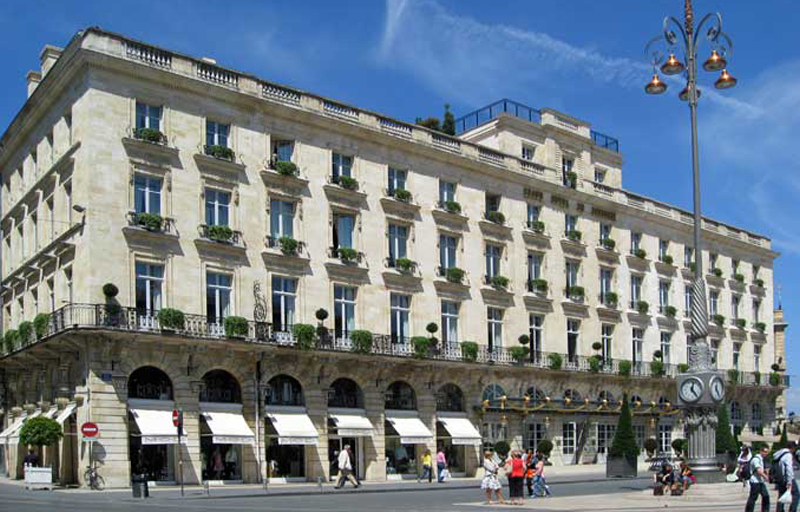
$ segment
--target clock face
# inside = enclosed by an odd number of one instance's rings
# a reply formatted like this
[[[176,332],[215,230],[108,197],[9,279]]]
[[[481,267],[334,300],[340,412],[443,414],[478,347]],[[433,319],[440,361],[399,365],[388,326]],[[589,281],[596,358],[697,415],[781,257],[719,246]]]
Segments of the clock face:
[[[681,399],[685,402],[689,403],[693,403],[698,401],[702,395],[703,389],[703,385],[701,380],[697,378],[690,378],[683,381],[679,391]]]
[[[725,388],[723,380],[717,376],[711,379],[710,384],[710,389],[709,389],[711,397],[715,402],[720,402],[724,399]]]

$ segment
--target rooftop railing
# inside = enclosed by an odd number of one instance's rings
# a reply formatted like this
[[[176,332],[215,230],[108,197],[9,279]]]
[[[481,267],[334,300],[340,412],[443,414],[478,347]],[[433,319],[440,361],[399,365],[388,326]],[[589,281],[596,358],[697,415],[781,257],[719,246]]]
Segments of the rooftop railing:
[[[509,114],[532,123],[540,124],[541,120],[541,112],[537,109],[533,108],[509,99],[503,99],[484,107],[456,119],[456,133],[460,134],[470,130],[488,122],[502,114]]]

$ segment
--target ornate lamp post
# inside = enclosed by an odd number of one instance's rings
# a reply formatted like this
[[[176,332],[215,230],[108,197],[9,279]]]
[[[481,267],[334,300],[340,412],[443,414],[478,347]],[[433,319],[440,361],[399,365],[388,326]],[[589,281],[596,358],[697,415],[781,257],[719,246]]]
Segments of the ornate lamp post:
[[[704,71],[722,73],[713,85],[718,89],[727,89],[736,85],[736,80],[727,71],[726,66],[732,47],[731,39],[722,31],[722,16],[718,13],[706,14],[695,27],[691,0],[685,0],[684,23],[671,16],[664,18],[662,33],[648,42],[645,52],[655,71],[652,79],[645,87],[646,93],[655,95],[664,93],[669,86],[658,77],[658,69],[666,75],[684,74],[687,86],[678,95],[680,100],[688,102],[690,111],[693,178],[695,276],[692,288],[691,307],[691,325],[689,353],[689,372],[679,375],[678,384],[679,405],[685,410],[689,444],[689,462],[699,482],[721,481],[723,476],[717,468],[715,434],[717,422],[716,409],[724,398],[725,382],[713,366],[708,341],[708,318],[702,254],[699,164],[697,133],[697,102],[700,96],[697,86],[697,48],[704,38],[711,48],[711,54],[703,64]],[[681,52],[685,55],[685,66],[675,55]]]

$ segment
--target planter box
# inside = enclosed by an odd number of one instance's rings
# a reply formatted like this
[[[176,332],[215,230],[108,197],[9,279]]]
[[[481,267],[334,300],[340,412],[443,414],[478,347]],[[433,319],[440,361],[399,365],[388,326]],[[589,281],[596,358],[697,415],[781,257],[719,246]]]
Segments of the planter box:
[[[53,485],[52,478],[52,467],[35,467],[27,465],[24,468],[24,480],[26,489],[52,489]]]
[[[615,457],[607,457],[606,464],[606,478],[636,478],[638,475],[638,469],[637,458]]]

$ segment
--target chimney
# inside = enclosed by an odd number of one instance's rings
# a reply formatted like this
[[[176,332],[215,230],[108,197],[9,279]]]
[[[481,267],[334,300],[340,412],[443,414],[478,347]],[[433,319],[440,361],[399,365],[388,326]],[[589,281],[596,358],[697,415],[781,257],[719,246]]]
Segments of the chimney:
[[[55,64],[64,49],[49,45],[45,45],[45,46],[40,54],[41,70],[41,76],[44,77]]]
[[[41,73],[39,71],[31,70],[26,74],[27,82],[27,94],[28,98],[30,97],[38,86],[41,81],[42,77]]]

